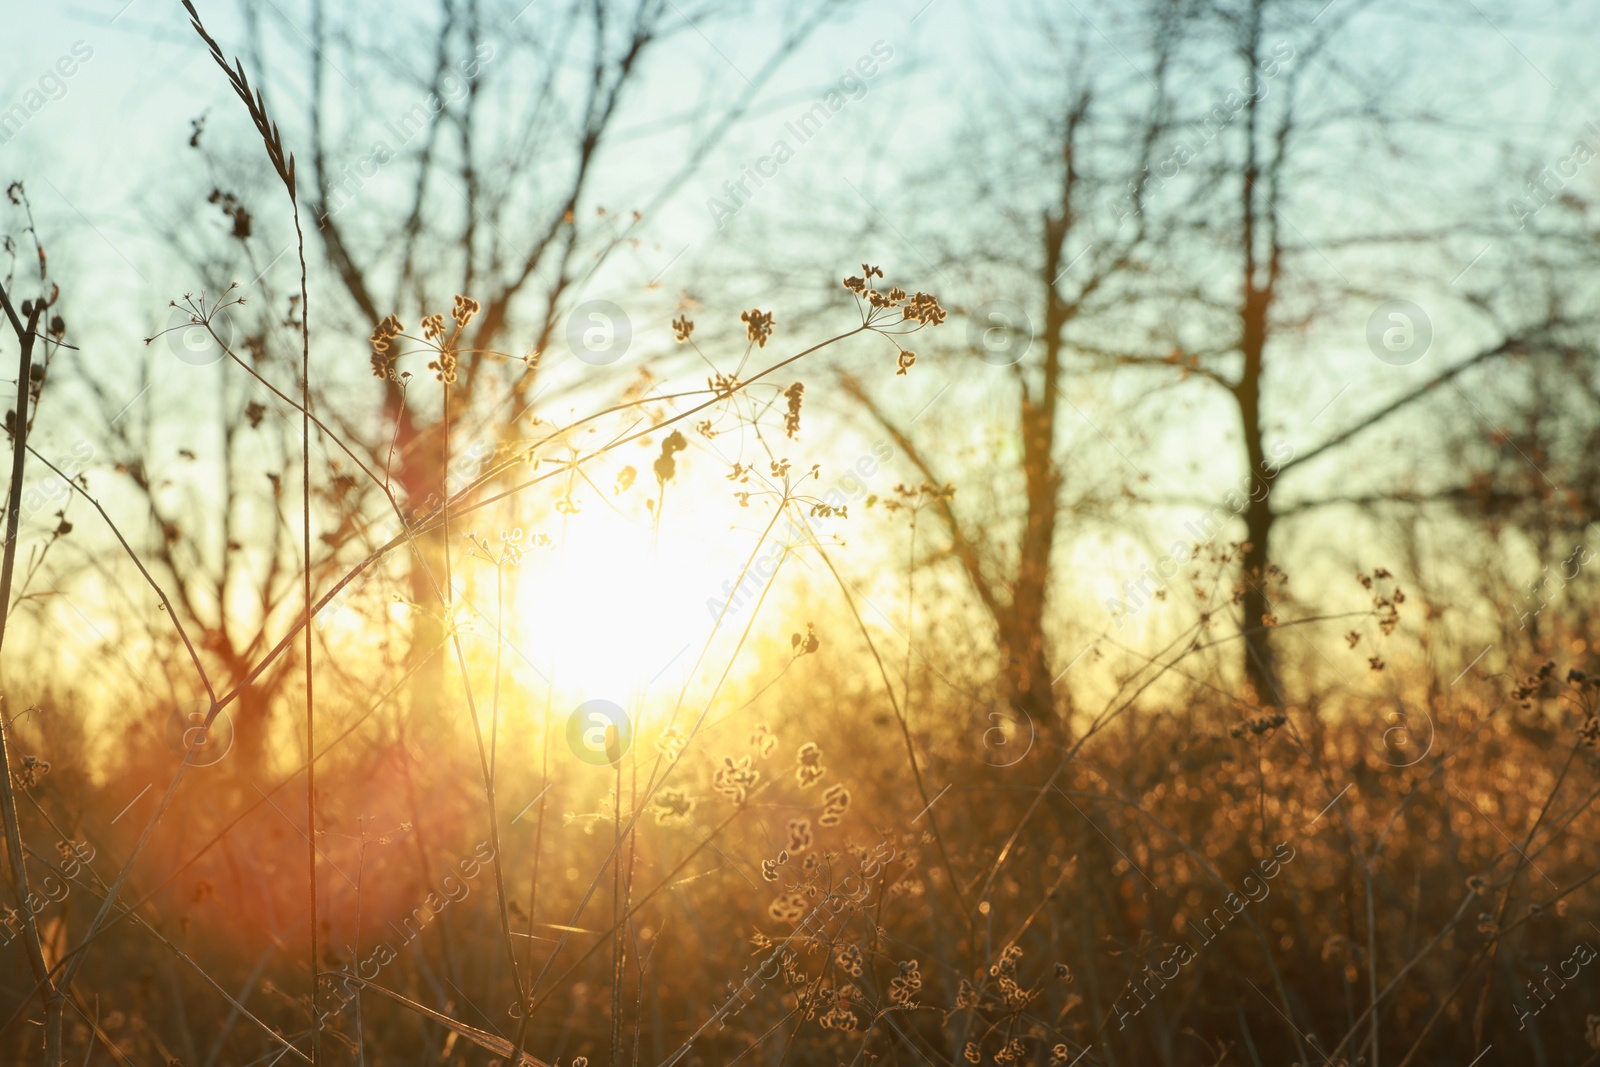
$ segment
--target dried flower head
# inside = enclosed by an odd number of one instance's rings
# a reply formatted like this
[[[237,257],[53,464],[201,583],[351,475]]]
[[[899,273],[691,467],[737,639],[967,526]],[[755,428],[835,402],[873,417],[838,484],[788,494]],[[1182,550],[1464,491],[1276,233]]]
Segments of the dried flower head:
[[[791,634],[791,647],[796,657],[814,653],[820,648],[820,640],[816,634],[814,624],[807,622],[806,627],[806,632],[803,636],[797,632]]]
[[[742,756],[737,761],[732,757],[724,757],[722,767],[715,772],[713,784],[716,791],[738,804],[742,804],[747,798],[749,790],[759,781],[760,772],[751,768],[751,756]]]
[[[479,302],[474,299],[456,294],[451,314],[458,328],[465,329],[472,319],[481,309]]]
[[[796,776],[801,788],[808,788],[816,784],[826,773],[826,769],[822,764],[822,751],[815,742],[807,742],[798,750]]]
[[[774,921],[793,924],[805,916],[807,910],[804,898],[795,892],[776,897],[769,906],[768,914]]]
[[[676,454],[687,449],[687,440],[680,431],[674,431],[663,441],[661,453],[652,465],[659,484],[663,485],[674,478],[676,471]]]
[[[910,960],[899,963],[899,974],[891,980],[889,994],[891,1002],[897,1007],[906,1008],[914,1006],[916,993],[922,988],[922,979],[918,969],[918,961]]]
[[[940,325],[946,320],[947,313],[932,294],[917,292],[907,301],[904,308],[905,319],[927,325]]]
[[[694,800],[683,790],[666,788],[659,791],[652,804],[657,824],[667,824],[686,820],[694,808]]]
[[[770,312],[762,312],[757,308],[741,313],[740,320],[746,324],[748,339],[762,348],[772,334],[774,325],[774,315]]]
[[[456,353],[450,348],[443,348],[435,360],[429,362],[428,368],[436,372],[436,380],[447,385],[455,383],[458,379],[458,371],[459,359]]]
[[[675,761],[681,753],[687,741],[678,725],[673,725],[664,730],[656,742],[656,747],[663,757],[669,761]]]
[[[797,437],[800,429],[800,416],[804,390],[803,382],[796,381],[784,391],[784,395],[788,402],[788,406],[785,418],[785,428],[786,436],[793,438]]]
[[[395,357],[391,350],[393,339],[404,333],[404,328],[397,318],[391,314],[379,322],[374,328],[370,338],[373,351],[371,361],[375,377],[389,378],[392,373]]]
[[[19,776],[19,783],[24,789],[35,787],[49,772],[52,766],[49,762],[30,755],[25,755],[22,760],[22,770]]]
[[[824,809],[818,820],[819,824],[826,827],[836,826],[842,821],[844,814],[848,812],[851,804],[851,794],[842,784],[834,784],[823,793]]]

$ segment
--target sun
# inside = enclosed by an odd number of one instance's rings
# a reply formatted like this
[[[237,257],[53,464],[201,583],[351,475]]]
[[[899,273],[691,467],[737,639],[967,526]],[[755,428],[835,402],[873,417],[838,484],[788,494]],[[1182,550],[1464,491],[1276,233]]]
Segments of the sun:
[[[554,544],[525,554],[508,598],[507,643],[539,689],[547,686],[564,701],[608,700],[625,707],[677,693],[705,651],[709,663],[716,653],[732,653],[734,626],[717,626],[717,607],[727,600],[760,532],[716,525],[705,511],[689,511],[659,525],[593,504],[565,518]]]

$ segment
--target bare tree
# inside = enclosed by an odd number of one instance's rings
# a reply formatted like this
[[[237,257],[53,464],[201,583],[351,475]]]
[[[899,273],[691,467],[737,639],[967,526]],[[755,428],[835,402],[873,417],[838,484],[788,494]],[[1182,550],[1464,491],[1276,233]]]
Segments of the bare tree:
[[[478,302],[470,340],[453,368],[448,411],[375,352],[372,370],[381,380],[381,422],[349,407],[355,382],[337,371],[321,376],[316,406],[354,454],[312,441],[333,472],[315,485],[327,558],[303,562],[321,579],[391,536],[396,509],[420,528],[405,566],[413,604],[435,605],[444,533],[419,527],[453,490],[523,437],[541,387],[541,355],[561,345],[569,314],[616,253],[645,239],[653,212],[677,191],[838,3],[834,0],[805,3],[766,53],[708,75],[699,105],[660,121],[643,86],[665,74],[672,48],[707,47],[699,35],[731,12],[648,0],[578,0],[530,11],[524,3],[448,0],[382,21],[316,0],[303,26],[274,6],[245,1],[240,6],[262,92],[285,122],[288,140],[307,144],[298,180],[315,220],[313,242],[343,299],[318,305],[318,329],[356,342],[391,314],[417,317],[448,310],[424,302],[450,290]],[[162,326],[179,330],[153,353],[191,333],[208,347],[207,329],[232,342],[229,354],[198,352],[217,394],[196,410],[223,444],[219,486],[160,449],[148,432],[159,401],[149,394],[125,416],[124,384],[90,374],[86,383],[94,422],[103,426],[103,454],[147,507],[152,562],[172,577],[180,609],[228,676],[240,681],[282,617],[299,565],[279,497],[297,462],[292,421],[275,414],[268,381],[291,389],[299,311],[294,294],[275,291],[271,275],[287,237],[255,217],[254,201],[267,193],[202,114],[185,136],[203,167],[217,225],[195,227],[187,204],[161,229],[202,282]],[[673,167],[628,190],[629,208],[611,209],[595,177],[625,128],[647,122],[676,141]],[[240,743],[252,751],[290,667],[281,661],[240,695]],[[412,649],[436,649],[441,630],[436,610],[413,612]],[[412,687],[419,704],[441,697],[438,652]],[[220,525],[202,527],[193,496],[224,497]],[[358,463],[382,474],[385,489],[353,475]],[[306,70],[309,93],[289,89],[294,69]],[[236,294],[227,287],[240,276],[257,280]],[[497,349],[527,353],[521,360],[485,355]]]
[[[981,202],[988,210],[974,229],[923,239],[941,248],[940,262],[978,281],[956,306],[968,316],[967,344],[959,355],[970,367],[1003,368],[1009,394],[1003,418],[1020,445],[1015,469],[1006,473],[1019,483],[1020,516],[978,523],[956,496],[937,497],[935,508],[955,561],[998,634],[1001,689],[1011,707],[1062,740],[1070,722],[1072,699],[1060,681],[1051,635],[1053,562],[1067,511],[1078,524],[1106,500],[1102,480],[1082,475],[1069,487],[1062,411],[1072,406],[1067,385],[1078,330],[1124,310],[1127,275],[1135,271],[1147,234],[1142,216],[1120,231],[1106,205],[1126,189],[1142,190],[1149,155],[1169,106],[1167,81],[1178,22],[1179,6],[1160,0],[1139,8],[1140,50],[1133,77],[1109,64],[1096,47],[1097,31],[1082,21],[1042,22],[1039,36],[1052,44],[1047,100],[1005,113],[1007,132],[1022,128],[1036,149],[1018,154],[1014,135],[993,149],[1015,158],[1003,161],[964,149],[955,172],[968,188],[951,189],[946,166],[927,192]],[[848,375],[845,388],[890,435],[924,480],[944,484],[936,444]],[[984,299],[998,290],[1018,299]],[[1136,102],[1131,119],[1123,112],[1129,100]]]

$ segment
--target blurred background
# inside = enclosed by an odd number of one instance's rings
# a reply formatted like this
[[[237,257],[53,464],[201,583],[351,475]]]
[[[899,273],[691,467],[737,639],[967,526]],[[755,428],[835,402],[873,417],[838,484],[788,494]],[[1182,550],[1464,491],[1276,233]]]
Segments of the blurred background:
[[[889,4],[512,1],[118,0],[13,11],[0,76],[1,277],[12,308],[0,347],[14,457],[3,644],[8,876],[0,1039],[6,1062],[260,1063],[565,1062],[1307,1063],[1590,1062],[1600,1041],[1600,987],[1583,989],[1595,873],[1595,550],[1600,402],[1596,357],[1600,111],[1591,6],[1288,0]],[[818,913],[848,870],[872,893]]]

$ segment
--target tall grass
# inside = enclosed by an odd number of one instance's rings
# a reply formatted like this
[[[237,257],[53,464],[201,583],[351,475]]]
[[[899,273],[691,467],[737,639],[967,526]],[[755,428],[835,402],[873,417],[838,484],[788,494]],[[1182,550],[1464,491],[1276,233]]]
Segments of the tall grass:
[[[862,338],[887,345],[882,374],[915,371],[902,337],[945,321],[937,298],[890,287],[872,267],[845,281],[857,318],[832,336],[785,350],[772,312],[744,311],[745,345],[736,375],[619,401],[500,449],[461,487],[421,510],[395,490],[387,457],[367,456],[314,409],[310,292],[293,163],[264,102],[185,1],[195,27],[245,106],[290,203],[300,250],[298,390],[275,384],[214,331],[215,343],[301,425],[300,603],[248,672],[222,687],[157,578],[101,500],[27,444],[42,379],[29,370],[36,346],[64,347],[46,278],[20,309],[0,290],[20,352],[1,600],[11,609],[22,483],[29,457],[69,483],[165,607],[174,663],[207,693],[203,718],[174,754],[144,723],[163,720],[164,703],[119,709],[125,739],[108,755],[71,724],[95,699],[79,678],[7,679],[0,791],[12,902],[0,932],[9,966],[0,980],[0,1058],[9,1063],[358,1064],[1075,1064],[1467,1063],[1492,1048],[1541,1063],[1593,1062],[1600,1041],[1588,889],[1596,877],[1597,679],[1551,660],[1517,679],[1471,678],[1403,709],[1350,690],[1275,709],[1245,702],[1205,653],[1237,640],[1205,609],[1163,649],[1129,655],[1101,703],[1045,723],[999,705],[992,666],[974,661],[921,551],[918,513],[958,487],[902,485],[884,499],[883,558],[904,559],[904,632],[862,591],[858,561],[833,535],[850,518],[771,445],[800,435],[806,390],[790,378],[821,352]],[[506,588],[537,541],[515,526],[628,445],[659,447],[643,482],[658,529],[687,470],[691,436],[712,416],[743,429],[766,453],[728,476],[762,524],[730,585],[757,577],[755,603],[735,614],[731,593],[672,696],[637,700],[593,741],[569,742],[562,708],[514,679]],[[424,570],[442,635],[373,685],[357,648],[314,642],[316,617],[347,597],[384,629],[382,565],[399,554]],[[452,461],[451,391],[477,303],[458,294],[449,313],[374,324],[371,358],[380,374],[440,390],[442,468]],[[315,440],[353,463],[366,501],[400,527],[318,591]],[[298,679],[280,703],[296,727],[258,758],[207,763],[203,749],[248,685],[298,655]],[[1377,671],[1406,599],[1387,571],[1362,578],[1373,607],[1277,621],[1282,640],[1352,633],[1346,667]],[[774,618],[778,574],[755,570],[772,540],[811,564],[806,625]],[[490,567],[495,615],[471,632],[457,589]],[[429,657],[447,652],[455,669],[433,715],[414,687]],[[1197,567],[1196,584],[1224,582],[1240,545]],[[440,573],[418,538],[444,533]],[[497,543],[463,524],[509,520]],[[201,327],[234,297],[191,306]]]

